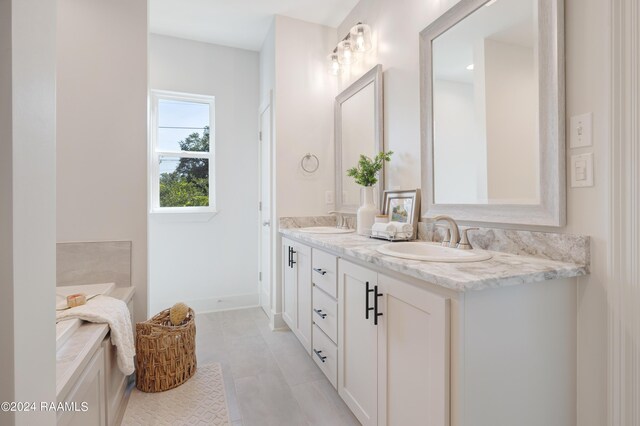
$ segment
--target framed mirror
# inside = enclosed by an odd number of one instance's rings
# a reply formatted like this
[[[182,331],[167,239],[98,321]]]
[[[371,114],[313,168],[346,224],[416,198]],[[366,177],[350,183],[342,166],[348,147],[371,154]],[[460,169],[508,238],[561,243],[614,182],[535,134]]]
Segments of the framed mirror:
[[[370,70],[338,95],[335,100],[334,120],[335,142],[335,168],[336,172],[335,187],[335,207],[338,212],[355,213],[360,205],[360,186],[355,183],[354,179],[347,176],[347,170],[357,164],[361,154],[373,157],[383,149],[383,96],[382,65],[377,65]],[[382,201],[382,191],[384,187],[384,166],[379,175],[379,179],[375,189],[375,199],[379,208]]]
[[[423,204],[424,217],[446,214],[460,221],[548,226],[562,226],[565,222],[566,209],[564,103],[563,0],[462,0],[420,33],[421,72],[421,128]]]

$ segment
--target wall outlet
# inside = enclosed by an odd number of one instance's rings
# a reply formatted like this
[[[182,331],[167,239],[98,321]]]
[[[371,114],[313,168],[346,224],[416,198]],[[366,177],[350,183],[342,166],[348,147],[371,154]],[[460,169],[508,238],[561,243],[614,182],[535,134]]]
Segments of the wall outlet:
[[[586,113],[580,115],[572,116],[570,120],[570,148],[576,148],[592,146],[592,113]]]
[[[334,204],[334,192],[332,191],[326,191],[325,194],[325,203],[328,204]]]

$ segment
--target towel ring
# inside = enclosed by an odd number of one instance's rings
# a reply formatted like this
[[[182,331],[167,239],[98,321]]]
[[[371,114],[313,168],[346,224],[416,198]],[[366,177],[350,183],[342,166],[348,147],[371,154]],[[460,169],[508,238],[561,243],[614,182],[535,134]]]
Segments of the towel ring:
[[[313,154],[309,153],[308,153],[302,157],[300,164],[303,170],[308,173],[313,173],[317,171],[319,167],[319,160],[317,156]],[[308,164],[310,161],[315,164],[311,166]]]

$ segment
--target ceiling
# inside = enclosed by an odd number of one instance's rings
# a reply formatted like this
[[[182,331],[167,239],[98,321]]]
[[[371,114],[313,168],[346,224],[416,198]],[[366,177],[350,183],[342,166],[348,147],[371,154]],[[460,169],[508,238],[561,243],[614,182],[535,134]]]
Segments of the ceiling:
[[[310,22],[334,27],[338,26],[359,0],[190,0],[150,0],[149,23],[150,32],[228,46],[258,51],[269,29],[274,15],[282,15]]]

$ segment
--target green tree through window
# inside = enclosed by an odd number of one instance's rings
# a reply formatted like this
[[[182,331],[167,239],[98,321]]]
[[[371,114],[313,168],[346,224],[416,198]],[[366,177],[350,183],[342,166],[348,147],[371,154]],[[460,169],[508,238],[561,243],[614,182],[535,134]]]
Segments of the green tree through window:
[[[160,178],[160,207],[186,207],[209,206],[209,160],[204,158],[191,158],[181,157],[174,171],[161,173]],[[209,152],[209,126],[203,129],[202,137],[198,132],[192,133],[179,143],[181,151]]]

